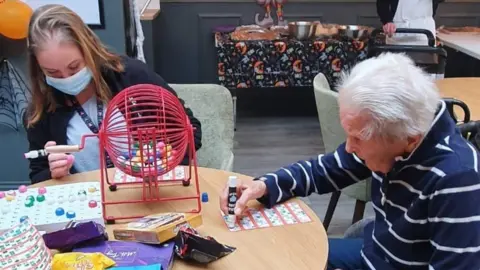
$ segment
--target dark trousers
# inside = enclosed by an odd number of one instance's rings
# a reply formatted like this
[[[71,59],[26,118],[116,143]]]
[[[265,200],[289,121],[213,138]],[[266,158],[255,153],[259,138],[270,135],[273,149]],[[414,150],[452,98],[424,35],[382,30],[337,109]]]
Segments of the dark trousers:
[[[360,252],[362,248],[363,244],[363,239],[361,238],[343,239],[339,238],[339,239],[332,238],[328,240],[329,244],[329,253],[328,257],[327,270],[336,270],[334,269],[350,270],[367,269],[363,264],[362,258]]]
[[[369,234],[371,234],[373,227],[373,222],[368,220],[368,223],[362,222],[365,227],[360,227],[353,229],[357,232],[354,232],[352,238],[329,238],[329,252],[327,266],[327,270],[333,270],[337,269],[346,270],[358,270],[369,269],[364,263],[360,252],[363,246],[364,242],[364,231]]]

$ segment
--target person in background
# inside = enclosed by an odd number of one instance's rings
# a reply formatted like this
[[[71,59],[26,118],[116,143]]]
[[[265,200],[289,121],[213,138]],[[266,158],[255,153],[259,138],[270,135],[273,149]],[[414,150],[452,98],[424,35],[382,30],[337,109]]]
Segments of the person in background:
[[[158,75],[149,69],[146,64],[138,60],[116,54],[108,50],[91,29],[87,27],[76,13],[61,5],[46,5],[37,9],[32,16],[29,26],[28,42],[30,79],[32,88],[32,95],[26,115],[26,127],[30,150],[42,149],[47,146],[59,144],[79,145],[82,135],[97,133],[105,112],[109,100],[125,88],[139,84],[152,84],[163,87],[176,95],[173,89]],[[99,169],[99,138],[87,138],[85,149],[73,155],[67,154],[51,154],[46,158],[30,159],[30,176],[32,184],[53,178],[61,178],[69,174]],[[194,133],[195,147],[197,151],[201,146],[201,125],[190,109],[184,108],[186,113],[195,129]],[[182,163],[188,163],[187,156]]]
[[[416,45],[428,45],[428,40],[426,36],[422,34],[395,34],[397,28],[406,28],[425,29],[430,31],[435,38],[436,32],[436,28],[434,18],[438,4],[443,0],[377,0],[376,3],[378,16],[379,16],[383,26],[383,30],[387,36],[387,44]]]
[[[363,238],[329,239],[329,252],[327,269],[437,269],[480,269],[480,192],[479,153],[462,137],[439,95],[438,90],[427,74],[413,63],[410,58],[402,54],[385,53],[358,63],[339,85],[339,107],[341,124],[346,134],[346,142],[342,144],[332,153],[321,154],[309,160],[300,161],[253,180],[237,183],[239,196],[235,210],[235,215],[241,215],[249,201],[257,199],[268,208],[296,196],[307,196],[315,192],[321,194],[337,191],[372,176],[371,195],[372,205],[375,211],[374,221],[365,226]],[[227,214],[227,187],[220,197],[220,209]]]

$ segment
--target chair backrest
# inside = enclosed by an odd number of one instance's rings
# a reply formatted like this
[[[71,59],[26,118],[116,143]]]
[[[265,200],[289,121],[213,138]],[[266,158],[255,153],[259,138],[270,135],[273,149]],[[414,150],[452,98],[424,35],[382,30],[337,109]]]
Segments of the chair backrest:
[[[339,94],[331,89],[327,80],[323,74],[320,73],[315,76],[313,84],[314,88],[314,92],[318,114],[325,150],[327,153],[333,151],[347,139],[344,131],[340,124],[339,110],[337,98]]]
[[[468,123],[470,120],[470,110],[467,104],[460,100],[453,98],[443,98],[444,101],[446,105],[446,107],[450,115],[455,122],[456,123]],[[463,112],[463,120],[458,119],[457,115],[455,112],[455,107],[459,107]]]
[[[185,101],[185,106],[190,108],[193,112],[195,117],[200,120],[202,131],[202,146],[197,152],[198,166],[219,169],[225,169],[224,164],[225,160],[230,157],[233,150],[234,126],[232,96],[228,89],[220,85],[208,84],[169,84],[177,93],[179,97]]]

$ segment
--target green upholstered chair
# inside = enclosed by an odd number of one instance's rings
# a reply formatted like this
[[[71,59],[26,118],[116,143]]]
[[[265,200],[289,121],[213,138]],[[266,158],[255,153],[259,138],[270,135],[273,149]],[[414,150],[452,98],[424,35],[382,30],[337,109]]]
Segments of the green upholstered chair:
[[[233,151],[234,121],[233,112],[232,97],[228,89],[222,86],[213,84],[169,84],[177,93],[179,97],[185,101],[185,105],[190,108],[201,123],[202,129],[202,146],[197,152],[197,157],[198,165],[204,167],[232,171],[234,158]]]
[[[314,79],[314,91],[320,126],[326,153],[333,152],[339,145],[345,141],[346,136],[342,127],[341,126],[339,116],[339,109],[337,99],[338,93],[331,89],[327,80],[323,74],[319,73]],[[341,190],[341,192],[333,192],[327,210],[323,223],[326,230],[327,230],[332,218],[341,193],[345,194],[356,199],[355,209],[352,220],[352,224],[363,218],[366,202],[370,201],[371,197],[371,179],[369,179],[355,184]]]

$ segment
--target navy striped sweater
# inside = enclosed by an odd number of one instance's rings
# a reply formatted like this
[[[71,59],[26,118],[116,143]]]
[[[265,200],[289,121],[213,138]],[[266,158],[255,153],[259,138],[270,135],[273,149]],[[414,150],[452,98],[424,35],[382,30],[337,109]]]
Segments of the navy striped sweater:
[[[295,196],[307,196],[314,192],[322,194],[341,189],[371,176],[372,180],[371,190],[372,204],[375,211],[375,219],[373,231],[365,232],[364,245],[361,252],[365,265],[371,269],[480,269],[480,175],[478,171],[480,157],[472,145],[466,142],[461,136],[442,102],[429,132],[419,146],[406,158],[398,157],[392,169],[388,174],[372,173],[359,158],[346,152],[344,144],[340,145],[336,151],[307,161],[301,161],[259,178],[266,183],[268,194],[258,200],[269,207]]]

